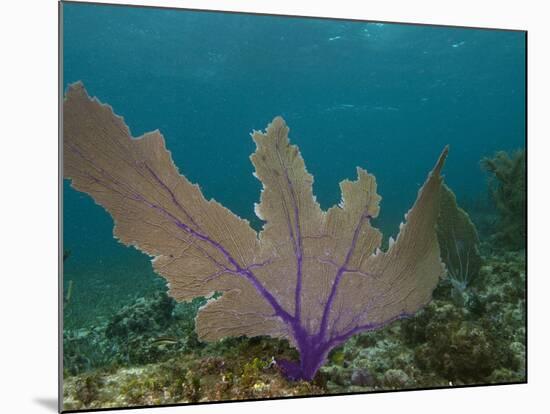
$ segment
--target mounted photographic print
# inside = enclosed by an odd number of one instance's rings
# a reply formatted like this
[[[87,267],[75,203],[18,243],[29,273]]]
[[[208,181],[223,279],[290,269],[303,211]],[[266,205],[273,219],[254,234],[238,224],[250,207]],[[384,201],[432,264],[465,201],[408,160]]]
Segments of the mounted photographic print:
[[[521,31],[70,2],[61,2],[61,196],[61,410],[70,411],[236,401],[517,383],[526,381],[526,32]]]

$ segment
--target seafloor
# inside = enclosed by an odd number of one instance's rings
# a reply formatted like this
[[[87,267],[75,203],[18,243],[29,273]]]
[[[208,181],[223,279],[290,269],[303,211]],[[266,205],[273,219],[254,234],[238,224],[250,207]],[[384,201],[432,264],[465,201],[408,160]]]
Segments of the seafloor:
[[[475,282],[459,295],[444,279],[434,293],[434,300],[413,318],[393,323],[383,330],[358,335],[339,348],[332,351],[327,362],[312,383],[288,381],[280,372],[275,361],[280,358],[297,358],[297,354],[285,342],[267,338],[231,338],[217,343],[205,344],[198,341],[194,331],[194,316],[202,301],[197,300],[190,304],[179,304],[161,292],[137,299],[106,319],[102,319],[91,328],[66,329],[64,333],[64,369],[63,406],[65,410],[168,404],[226,400],[407,389],[482,384],[496,384],[526,381],[525,339],[525,251],[493,250],[482,244],[483,264]]]

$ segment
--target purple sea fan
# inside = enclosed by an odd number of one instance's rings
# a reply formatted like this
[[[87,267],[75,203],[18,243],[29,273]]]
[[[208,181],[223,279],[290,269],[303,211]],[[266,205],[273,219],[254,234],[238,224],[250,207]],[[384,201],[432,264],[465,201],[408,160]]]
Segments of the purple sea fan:
[[[113,216],[115,223],[114,235],[124,244],[134,246],[153,257],[154,270],[169,281],[169,295],[180,301],[223,293],[200,309],[196,322],[197,334],[202,340],[213,341],[230,336],[268,336],[287,339],[300,353],[300,362],[278,361],[290,379],[312,380],[331,349],[343,343],[354,334],[380,328],[395,320],[412,315],[430,301],[432,292],[444,272],[435,230],[438,215],[441,172],[447,153],[445,149],[425,182],[396,239],[385,253],[379,250],[382,234],[369,223],[380,213],[375,177],[359,167],[357,180],[341,182],[342,202],[323,212],[312,193],[313,177],[308,173],[298,148],[289,143],[287,126],[281,117],[275,118],[264,133],[255,131],[252,135],[257,147],[251,158],[264,189],[255,213],[266,222],[259,234],[246,222],[214,200],[206,200],[198,187],[179,173],[158,130],[133,140],[122,118],[115,115],[110,107],[90,98],[80,82],[68,87],[63,110],[64,177],[71,179],[73,188],[87,193]]]

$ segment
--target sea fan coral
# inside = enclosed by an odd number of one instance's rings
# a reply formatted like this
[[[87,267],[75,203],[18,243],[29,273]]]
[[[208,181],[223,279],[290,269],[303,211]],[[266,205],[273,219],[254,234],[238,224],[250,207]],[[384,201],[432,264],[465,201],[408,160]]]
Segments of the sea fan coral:
[[[447,269],[447,275],[453,287],[462,295],[470,286],[478,275],[482,262],[478,247],[479,243],[479,239],[476,228],[466,211],[459,207],[455,195],[449,187],[443,183],[440,196],[440,212],[437,225],[438,242],[440,246],[442,257]]]
[[[287,126],[281,117],[275,118],[265,132],[254,132],[252,137],[258,147],[251,157],[263,189],[256,213],[266,224],[258,234],[243,220],[214,200],[206,200],[198,187],[180,175],[158,130],[134,140],[122,119],[114,114],[110,107],[90,98],[80,82],[68,88],[63,109],[64,176],[71,179],[73,187],[90,195],[113,216],[115,223],[114,235],[124,244],[134,246],[153,257],[154,270],[169,281],[169,294],[179,301],[187,301],[199,296],[212,297],[198,313],[196,327],[200,339],[214,341],[224,337],[265,335],[287,339],[300,353],[300,362],[277,361],[289,378],[312,380],[330,350],[360,332],[377,329],[395,320],[412,315],[430,301],[432,292],[444,272],[435,229],[438,214],[441,172],[447,153],[445,149],[425,182],[396,239],[384,253],[378,249],[383,235],[369,223],[380,213],[375,177],[359,167],[357,180],[341,182],[342,202],[326,211],[321,209],[312,192],[313,177],[308,173],[298,148],[289,143]]]

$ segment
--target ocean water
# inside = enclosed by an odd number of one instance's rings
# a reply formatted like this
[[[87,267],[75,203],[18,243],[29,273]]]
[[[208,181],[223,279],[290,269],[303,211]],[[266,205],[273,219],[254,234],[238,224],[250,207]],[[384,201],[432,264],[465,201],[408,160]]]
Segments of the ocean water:
[[[82,80],[89,94],[112,106],[116,113],[123,116],[134,137],[159,128],[181,173],[200,186],[206,197],[215,199],[260,229],[261,224],[254,214],[254,203],[259,201],[261,184],[254,176],[249,157],[255,147],[249,133],[264,129],[275,116],[282,114],[290,128],[290,140],[299,146],[309,171],[315,176],[314,191],[323,209],[340,202],[339,182],[346,178],[355,179],[357,165],[375,175],[382,200],[380,216],[372,223],[383,231],[385,239],[397,233],[399,225],[443,147],[450,144],[450,153],[444,169],[445,180],[464,206],[488,205],[488,175],[480,167],[480,160],[501,150],[511,151],[525,147],[525,34],[520,32],[319,19],[91,5],[69,3],[63,4],[63,87]],[[66,179],[63,185],[63,244],[71,253],[64,265],[64,286],[73,281],[71,308],[64,321],[67,328],[86,326],[100,317],[107,318],[124,304],[151,291],[163,290],[166,282],[151,270],[150,258],[117,242],[112,235],[112,218],[87,195],[73,190]]]

